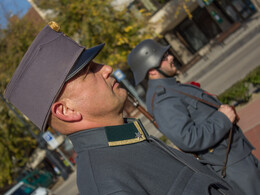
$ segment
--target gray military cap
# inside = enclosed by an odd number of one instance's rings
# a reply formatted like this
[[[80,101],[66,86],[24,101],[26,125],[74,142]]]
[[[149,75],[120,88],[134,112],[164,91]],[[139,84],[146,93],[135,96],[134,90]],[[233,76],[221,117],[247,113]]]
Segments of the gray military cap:
[[[61,91],[65,83],[74,76],[93,59],[94,59],[104,46],[104,43],[88,49],[81,46],[71,39],[59,31],[57,23],[51,22],[42,29],[28,49],[12,77],[5,91],[5,98],[10,102],[31,120],[36,126],[42,130],[46,130],[51,107]]]

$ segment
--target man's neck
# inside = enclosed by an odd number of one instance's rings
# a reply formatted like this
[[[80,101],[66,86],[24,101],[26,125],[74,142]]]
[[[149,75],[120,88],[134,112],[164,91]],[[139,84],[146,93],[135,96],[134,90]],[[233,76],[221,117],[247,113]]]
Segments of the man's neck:
[[[157,74],[155,75],[151,75],[149,76],[149,80],[163,79],[167,78],[163,75],[161,74]]]
[[[168,78],[173,77],[169,75],[159,68],[156,68],[157,72],[161,75],[166,78]]]
[[[122,125],[124,122],[122,114],[121,116],[117,116],[109,117],[106,116],[102,117],[97,117],[93,119],[88,119],[84,124],[84,126],[88,129],[96,128],[98,127],[111,126]]]
[[[64,126],[67,128],[63,128],[63,132],[60,133],[65,134],[71,134],[80,131],[85,130],[102,127],[109,126],[115,126],[124,124],[123,114],[120,114],[120,115],[112,117],[105,117],[107,116],[101,117],[96,117],[92,119],[90,118],[86,119],[88,120],[83,120],[77,123],[73,123],[68,124],[68,123]]]

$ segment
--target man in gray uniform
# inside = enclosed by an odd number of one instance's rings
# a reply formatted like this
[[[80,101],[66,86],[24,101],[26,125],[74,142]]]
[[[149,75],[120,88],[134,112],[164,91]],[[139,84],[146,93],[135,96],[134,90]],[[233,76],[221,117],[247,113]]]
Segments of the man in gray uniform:
[[[23,58],[6,89],[5,97],[20,110],[36,125],[44,132],[49,125],[61,133],[68,135],[72,142],[77,155],[77,183],[80,194],[84,195],[111,194],[146,194],[153,195],[174,194],[197,195],[212,194],[235,194],[230,186],[213,172],[188,155],[166,146],[157,139],[149,136],[139,120],[124,120],[122,113],[127,94],[111,76],[112,70],[110,66],[95,63],[93,60],[103,47],[104,43],[87,50],[59,31],[59,26],[52,22],[41,31],[31,45]]]
[[[200,88],[196,86],[177,82],[175,77],[177,70],[173,63],[174,57],[168,53],[169,46],[163,46],[152,40],[148,39],[141,42],[132,50],[128,57],[128,63],[132,70],[134,75],[136,85],[146,78],[148,78],[148,87],[146,95],[146,102],[148,110],[155,118],[161,132],[166,136],[178,147],[182,150],[189,153],[196,153],[196,156],[229,182],[234,187],[239,189],[244,194],[256,195],[260,193],[260,166],[259,161],[250,153],[253,147],[245,137],[239,127],[233,124],[237,115],[229,105],[221,105],[217,98],[204,91]],[[232,134],[229,133],[232,128]],[[227,163],[225,167],[225,160]]]

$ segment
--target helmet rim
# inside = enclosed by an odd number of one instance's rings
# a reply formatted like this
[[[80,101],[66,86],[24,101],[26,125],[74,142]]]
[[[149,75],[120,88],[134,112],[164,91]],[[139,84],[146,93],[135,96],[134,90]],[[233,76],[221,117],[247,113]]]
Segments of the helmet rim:
[[[170,46],[163,46],[155,41],[150,39],[146,39],[138,44],[131,52],[128,56],[127,61],[133,73],[135,81],[135,85],[137,85],[142,81],[144,80],[147,74],[147,73],[150,69],[159,67],[161,63],[163,56],[167,50],[169,50]]]

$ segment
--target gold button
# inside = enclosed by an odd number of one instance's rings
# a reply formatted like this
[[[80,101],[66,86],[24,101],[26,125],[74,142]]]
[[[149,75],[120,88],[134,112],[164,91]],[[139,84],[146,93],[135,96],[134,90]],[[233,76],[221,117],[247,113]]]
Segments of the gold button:
[[[47,24],[55,31],[58,32],[60,31],[60,27],[56,22],[52,21]]]

